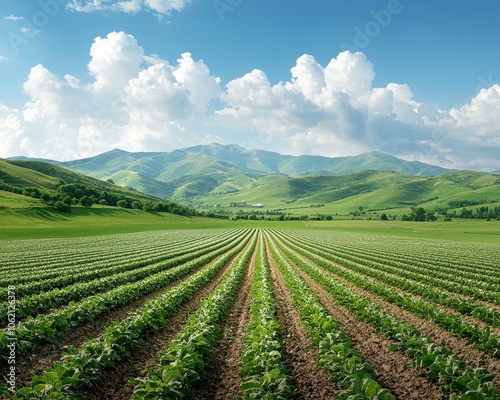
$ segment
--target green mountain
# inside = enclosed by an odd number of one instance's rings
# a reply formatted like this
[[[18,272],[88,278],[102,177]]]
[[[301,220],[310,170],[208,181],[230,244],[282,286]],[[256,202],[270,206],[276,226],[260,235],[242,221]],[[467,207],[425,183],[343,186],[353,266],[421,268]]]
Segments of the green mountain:
[[[424,208],[447,207],[449,202],[468,200],[480,204],[500,204],[500,176],[492,174],[468,171],[449,171],[442,168],[416,162],[409,162],[378,152],[367,153],[352,157],[333,158],[314,156],[289,156],[261,150],[248,150],[236,145],[225,146],[214,144],[188,148],[166,153],[154,152],[130,153],[119,149],[86,159],[49,164],[37,161],[13,160],[0,162],[0,178],[6,182],[13,179],[26,185],[34,182],[44,187],[55,187],[60,181],[85,183],[117,190],[132,188],[138,191],[207,209],[219,208],[228,212],[259,204],[264,205],[264,210],[283,210],[297,214],[323,213],[328,214],[345,214],[359,209],[368,210],[397,210],[404,213],[413,206],[422,204]],[[117,185],[108,184],[107,179],[112,179]]]
[[[65,162],[51,161],[55,164],[103,180],[112,179],[116,184],[159,196],[170,198],[174,200],[191,202],[196,197],[215,194],[240,192],[255,187],[260,179],[270,175],[295,177],[317,175],[333,176],[351,174],[365,170],[390,171],[418,176],[432,176],[442,174],[450,171],[443,168],[417,162],[410,162],[379,152],[365,153],[357,156],[333,158],[318,156],[291,156],[263,150],[245,149],[236,145],[214,144],[196,146],[169,152],[145,152],[131,153],[117,149],[89,158]]]

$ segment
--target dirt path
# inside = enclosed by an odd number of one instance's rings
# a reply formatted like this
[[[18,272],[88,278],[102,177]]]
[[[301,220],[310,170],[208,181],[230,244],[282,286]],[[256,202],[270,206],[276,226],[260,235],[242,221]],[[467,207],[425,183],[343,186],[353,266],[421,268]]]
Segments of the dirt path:
[[[335,393],[338,389],[334,383],[329,380],[329,375],[325,370],[316,368],[317,361],[315,357],[315,352],[312,348],[312,342],[300,321],[300,313],[292,304],[292,297],[284,282],[282,275],[274,263],[270,254],[268,252],[268,257],[271,267],[271,274],[274,284],[278,321],[283,335],[283,343],[286,360],[288,365],[292,372],[293,378],[292,384],[297,388],[298,392],[295,399],[320,400],[332,400],[336,398]]]
[[[18,356],[16,362],[16,387],[20,388],[31,385],[31,380],[34,375],[39,375],[54,363],[60,359],[67,346],[74,346],[79,347],[86,341],[102,334],[111,321],[115,321],[119,322],[126,318],[131,312],[139,308],[143,307],[146,302],[176,285],[205,267],[201,265],[199,268],[172,282],[128,304],[110,312],[103,314],[98,317],[72,329],[58,338],[57,346],[47,344],[33,352]],[[220,279],[223,273],[219,273],[216,277]],[[229,263],[224,269],[228,268]],[[103,397],[97,397],[103,399]]]
[[[331,295],[307,275],[299,270],[299,272],[309,286],[331,313],[341,324],[341,328],[352,341],[354,349],[360,352],[365,360],[375,368],[374,379],[399,399],[443,399],[443,395],[438,387],[431,384],[414,369],[406,367],[412,365],[412,359],[402,352],[388,352],[391,342],[375,332],[374,327],[367,323],[358,320],[343,307],[337,304]]]
[[[227,312],[225,320],[220,324],[222,337],[216,341],[213,349],[209,367],[207,369],[207,374],[206,379],[194,388],[191,398],[198,400],[225,400],[243,396],[239,388],[240,383],[239,370],[240,370],[239,363],[243,344],[243,340],[251,315],[250,305],[251,301],[251,291],[255,268],[256,248],[252,256],[242,282],[240,284],[233,303]]]
[[[413,368],[407,368],[408,365],[412,365],[412,360],[402,352],[389,352],[390,341],[386,340],[381,334],[377,334],[373,326],[357,319],[342,306],[338,305],[330,294],[300,269],[296,269],[311,289],[330,312],[341,324],[341,328],[352,341],[353,348],[361,353],[364,359],[375,368],[374,379],[399,399],[444,399],[438,386],[432,385]]]

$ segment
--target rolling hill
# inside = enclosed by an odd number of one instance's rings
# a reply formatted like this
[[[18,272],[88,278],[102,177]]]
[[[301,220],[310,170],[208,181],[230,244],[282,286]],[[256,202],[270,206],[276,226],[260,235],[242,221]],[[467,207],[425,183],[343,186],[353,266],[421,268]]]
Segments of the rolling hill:
[[[336,175],[347,175],[365,170],[390,171],[417,176],[436,176],[450,171],[443,168],[418,162],[410,162],[379,152],[365,153],[357,156],[333,158],[318,156],[291,156],[263,150],[248,149],[235,145],[214,144],[196,146],[169,152],[147,152],[131,153],[117,149],[89,158],[65,162],[49,161],[55,164],[86,175],[105,180],[111,179],[119,185],[129,187],[158,196],[170,198],[174,200],[191,202],[194,198],[215,193],[230,193],[247,190],[257,185],[257,181],[268,175],[295,177],[317,175],[331,176]]]
[[[374,210],[396,210],[400,213],[406,212],[413,206],[420,205],[425,208],[448,207],[448,202],[454,200],[471,200],[500,205],[500,180],[498,176],[486,173],[467,171],[452,172],[432,177],[419,177],[394,172],[363,171],[343,176],[310,176],[294,177],[273,175],[257,180],[250,188],[234,193],[215,193],[197,198],[199,207],[227,207],[233,204],[265,204],[265,209],[276,209],[297,214],[323,213],[328,214],[346,214],[362,207],[365,211]]]
[[[500,179],[497,175],[468,171],[449,171],[425,164],[405,161],[382,153],[372,152],[353,157],[333,158],[310,156],[286,156],[262,150],[247,150],[236,145],[213,145],[197,146],[168,153],[131,153],[121,150],[114,150],[91,158],[50,164],[40,161],[14,160],[0,161],[0,180],[54,189],[60,182],[80,182],[97,187],[101,190],[119,190],[126,191],[125,186],[142,192],[207,209],[219,208],[237,212],[235,205],[246,205],[264,204],[266,210],[284,210],[296,214],[329,213],[347,214],[361,207],[365,210],[397,210],[404,213],[413,206],[421,204],[426,208],[447,207],[449,201],[468,200],[487,203],[500,202]],[[117,185],[108,184],[107,179],[112,179]]]
[[[161,199],[153,195],[136,191],[130,191],[120,186],[98,179],[81,174],[53,164],[41,161],[17,160],[6,160],[0,159],[0,180],[4,183],[19,187],[35,187],[40,189],[55,190],[61,183],[70,184],[82,184],[92,189],[131,196],[140,199],[160,201]]]

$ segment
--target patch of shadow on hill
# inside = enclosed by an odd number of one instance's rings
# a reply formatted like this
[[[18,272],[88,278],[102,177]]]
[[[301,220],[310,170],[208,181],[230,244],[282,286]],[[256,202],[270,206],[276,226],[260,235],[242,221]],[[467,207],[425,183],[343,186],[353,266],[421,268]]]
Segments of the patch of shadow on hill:
[[[51,221],[68,221],[69,219],[57,211],[50,209],[38,207],[23,208],[25,209],[16,210],[16,213],[31,218],[41,219]]]

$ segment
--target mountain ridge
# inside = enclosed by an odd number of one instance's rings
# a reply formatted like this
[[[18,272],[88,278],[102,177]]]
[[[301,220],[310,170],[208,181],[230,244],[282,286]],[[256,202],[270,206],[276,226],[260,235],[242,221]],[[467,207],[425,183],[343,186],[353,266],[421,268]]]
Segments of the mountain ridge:
[[[273,175],[295,177],[317,175],[347,175],[365,170],[390,171],[417,176],[434,176],[453,171],[441,167],[414,161],[408,161],[377,151],[368,152],[356,156],[330,157],[311,155],[292,156],[259,149],[248,149],[234,144],[224,145],[217,143],[180,148],[170,152],[129,152],[119,149],[114,149],[99,155],[78,160],[60,162],[60,161],[43,160],[95,178],[105,180],[111,179],[117,184],[155,195],[180,200],[188,200],[193,197],[248,189],[264,176]]]

